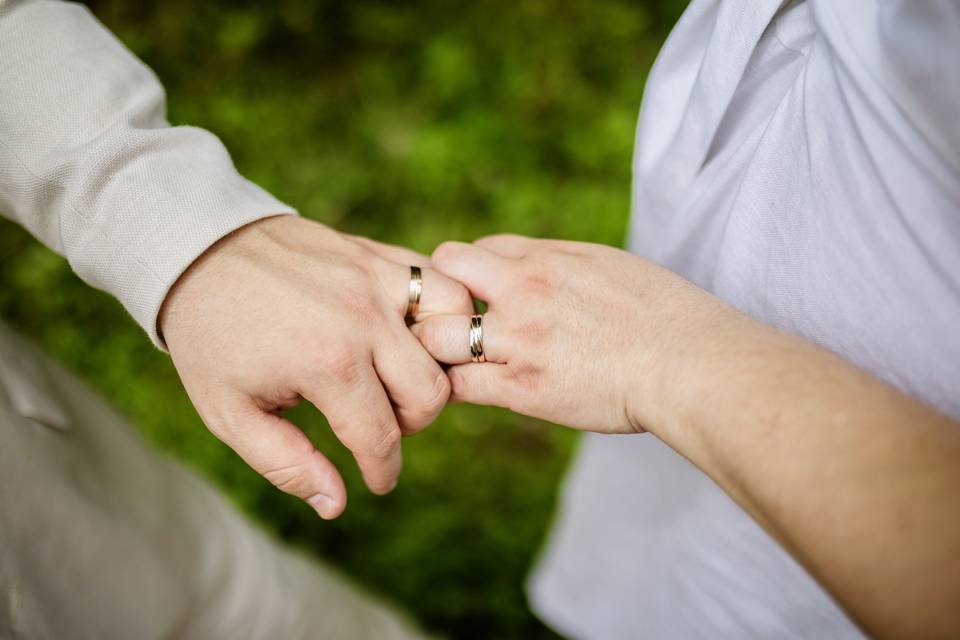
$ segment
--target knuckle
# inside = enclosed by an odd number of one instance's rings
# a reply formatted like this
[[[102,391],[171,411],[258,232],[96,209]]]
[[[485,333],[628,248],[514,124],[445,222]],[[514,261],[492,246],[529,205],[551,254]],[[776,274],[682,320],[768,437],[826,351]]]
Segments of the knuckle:
[[[529,271],[522,276],[521,286],[529,293],[543,297],[548,297],[553,295],[556,291],[556,287],[549,275],[550,271],[547,269],[539,269]]]
[[[459,285],[453,301],[456,310],[466,313],[472,313],[474,309],[473,297],[465,286]]]
[[[450,394],[450,382],[448,376],[442,370],[438,370],[435,377],[431,393],[426,405],[432,413],[438,413],[446,404]]]
[[[310,479],[309,466],[307,462],[300,462],[295,464],[270,468],[262,473],[263,477],[280,490],[289,494],[304,498],[308,497],[314,493]]]
[[[455,257],[460,250],[461,244],[455,241],[445,241],[435,248],[430,260],[440,265]]]
[[[514,334],[519,344],[529,345],[530,344],[541,345],[550,341],[554,330],[552,325],[538,321],[529,321],[519,324],[514,330]]]
[[[452,367],[446,374],[449,381],[450,389],[450,393],[454,396],[462,396],[468,390],[468,381],[462,370],[458,367]]]
[[[353,316],[365,324],[370,322],[378,316],[379,309],[370,292],[366,287],[356,286],[345,286],[340,293],[340,304]]]
[[[450,382],[447,376],[443,371],[438,369],[432,384],[419,387],[424,390],[417,393],[418,397],[412,401],[415,405],[406,407],[399,407],[400,411],[397,416],[402,416],[401,426],[405,434],[409,435],[425,428],[431,423],[445,406],[450,396]]]
[[[426,420],[430,420],[438,414],[446,404],[450,394],[450,382],[447,376],[442,370],[438,370],[432,383],[422,401],[419,408],[419,412],[422,418]]]
[[[514,385],[523,391],[528,393],[537,391],[541,387],[542,383],[543,372],[542,368],[526,361],[510,365],[510,377]]]
[[[323,378],[332,378],[345,386],[352,386],[359,380],[362,374],[364,363],[358,356],[357,350],[350,345],[342,344],[328,345],[318,363],[319,373]]]
[[[424,320],[420,326],[419,337],[422,344],[430,353],[434,354],[438,352],[441,345],[442,335],[439,318],[435,316],[431,316]]]
[[[394,427],[384,431],[371,449],[369,454],[374,458],[380,460],[385,460],[392,456],[399,446],[402,435],[398,428]]]
[[[332,371],[338,381],[345,386],[354,386],[361,378],[364,365],[360,360],[353,358],[353,359],[342,361],[336,364]]]

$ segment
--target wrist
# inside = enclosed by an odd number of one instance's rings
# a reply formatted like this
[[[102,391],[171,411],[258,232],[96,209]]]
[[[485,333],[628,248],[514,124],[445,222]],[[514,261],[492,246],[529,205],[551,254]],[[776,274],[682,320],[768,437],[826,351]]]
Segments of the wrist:
[[[657,300],[645,301],[647,308],[657,310],[658,323],[637,328],[637,335],[649,337],[644,346],[644,355],[632,368],[626,414],[631,424],[638,430],[648,431],[669,444],[683,445],[697,436],[696,431],[703,427],[705,414],[710,412],[711,398],[723,393],[724,380],[731,375],[728,365],[734,355],[745,324],[756,324],[719,299],[687,281],[677,277],[675,282],[663,287],[663,293]]]
[[[176,333],[176,327],[189,322],[189,317],[199,311],[211,291],[216,291],[225,278],[229,279],[231,256],[263,254],[263,247],[258,238],[265,235],[262,230],[282,220],[296,220],[293,216],[279,214],[251,222],[221,237],[198,256],[175,281],[166,294],[157,317],[157,327],[160,338],[166,343],[172,333]]]
[[[778,392],[779,383],[773,381],[777,370],[773,363],[786,345],[793,344],[793,340],[743,314],[703,291],[704,300],[689,310],[689,322],[676,322],[676,335],[662,352],[661,361],[652,380],[648,381],[646,392],[652,400],[643,407],[631,407],[632,414],[648,422],[648,430],[715,480],[732,477],[738,473],[738,455],[731,450],[740,437],[738,424],[747,416],[763,413],[769,396]]]

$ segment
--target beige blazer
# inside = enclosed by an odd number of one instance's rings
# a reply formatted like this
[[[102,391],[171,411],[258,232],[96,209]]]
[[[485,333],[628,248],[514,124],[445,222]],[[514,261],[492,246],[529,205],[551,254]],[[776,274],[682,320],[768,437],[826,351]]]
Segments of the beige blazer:
[[[237,173],[223,144],[210,132],[190,126],[170,126],[165,117],[165,93],[157,78],[81,5],[53,0],[0,0],[0,214],[19,222],[46,245],[67,258],[73,270],[86,282],[115,296],[161,347],[156,325],[157,315],[168,289],[197,256],[223,236],[251,221],[292,209]]]

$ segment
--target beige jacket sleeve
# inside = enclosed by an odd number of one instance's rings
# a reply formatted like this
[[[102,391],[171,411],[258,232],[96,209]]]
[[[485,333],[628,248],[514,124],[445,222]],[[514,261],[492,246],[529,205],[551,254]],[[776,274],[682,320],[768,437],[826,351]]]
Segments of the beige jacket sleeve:
[[[237,173],[223,144],[211,133],[191,126],[170,126],[165,117],[165,94],[155,75],[80,5],[52,0],[0,0],[0,214],[19,222],[45,244],[67,258],[73,270],[86,282],[115,296],[161,347],[156,325],[159,309],[170,287],[195,258],[222,236],[256,219],[293,210]]]

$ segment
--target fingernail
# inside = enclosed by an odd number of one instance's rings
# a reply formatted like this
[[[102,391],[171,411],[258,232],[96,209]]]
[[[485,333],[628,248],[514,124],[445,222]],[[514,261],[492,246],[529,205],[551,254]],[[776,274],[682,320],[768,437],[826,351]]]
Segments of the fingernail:
[[[338,511],[338,505],[332,498],[326,495],[319,493],[307,499],[307,503],[314,509],[321,518],[328,520],[335,518]]]

